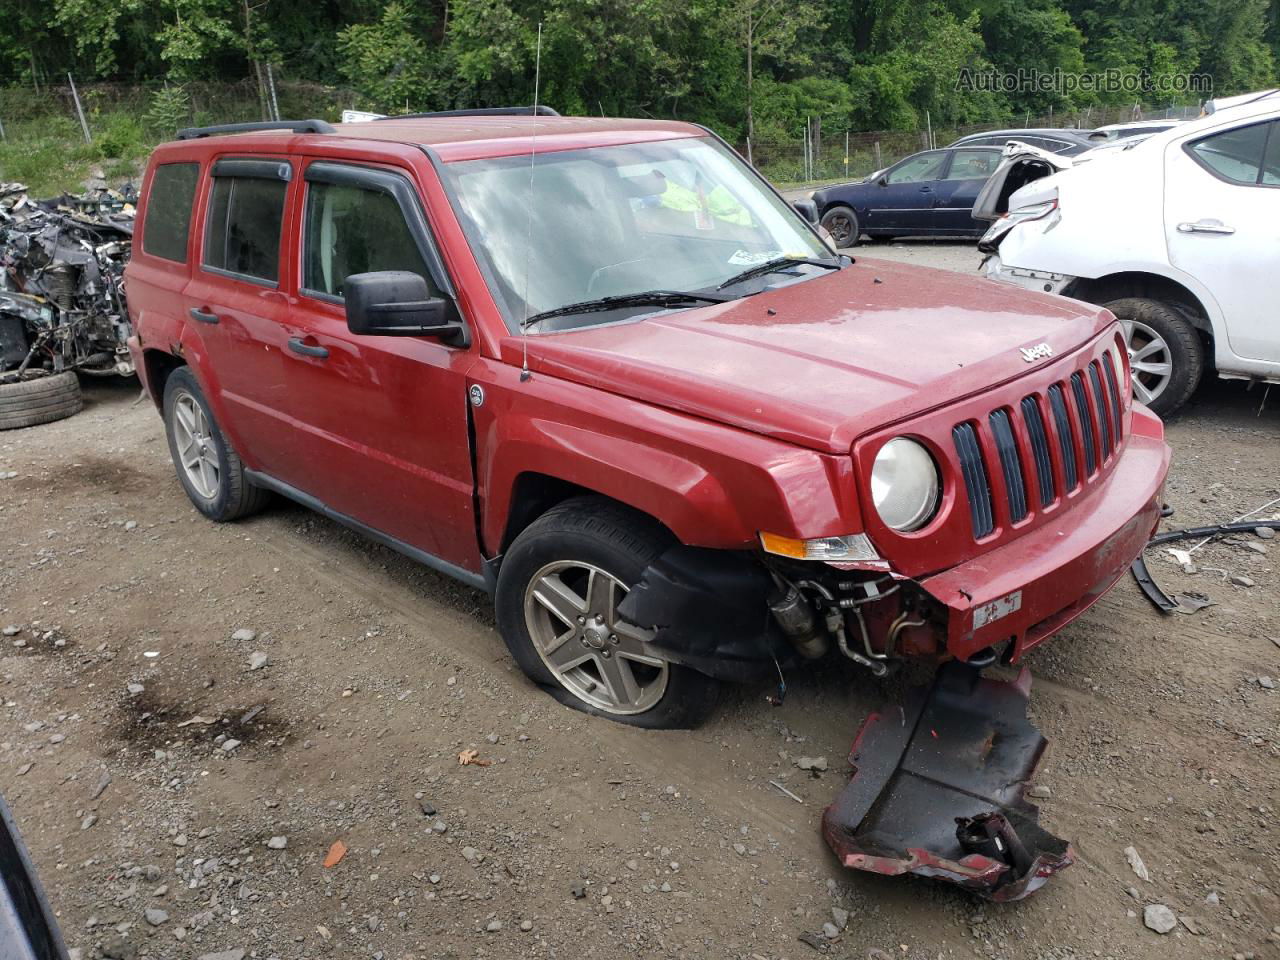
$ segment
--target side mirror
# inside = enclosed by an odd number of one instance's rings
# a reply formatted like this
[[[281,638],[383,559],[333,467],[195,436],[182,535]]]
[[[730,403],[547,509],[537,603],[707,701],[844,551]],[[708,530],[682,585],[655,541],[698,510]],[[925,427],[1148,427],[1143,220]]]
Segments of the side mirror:
[[[816,225],[819,221],[818,207],[815,201],[808,198],[793,201],[792,206],[808,223]]]
[[[887,175],[883,175],[878,178],[877,183],[880,187],[887,187],[888,183]]]
[[[380,271],[347,276],[344,285],[345,306],[348,329],[354,334],[389,336],[427,336],[436,337],[451,345],[465,346],[470,342],[465,325],[458,318],[452,300],[432,296],[425,279],[418,274],[404,271]]]

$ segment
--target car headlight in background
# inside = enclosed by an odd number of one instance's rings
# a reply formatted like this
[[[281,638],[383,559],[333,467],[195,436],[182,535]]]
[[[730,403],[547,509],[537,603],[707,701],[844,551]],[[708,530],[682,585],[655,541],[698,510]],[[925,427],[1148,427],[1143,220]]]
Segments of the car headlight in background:
[[[932,517],[938,505],[940,494],[940,480],[938,470],[932,456],[922,444],[904,437],[897,437],[887,442],[876,455],[871,472],[871,489],[873,504],[882,521],[893,530],[907,532],[920,528]]]

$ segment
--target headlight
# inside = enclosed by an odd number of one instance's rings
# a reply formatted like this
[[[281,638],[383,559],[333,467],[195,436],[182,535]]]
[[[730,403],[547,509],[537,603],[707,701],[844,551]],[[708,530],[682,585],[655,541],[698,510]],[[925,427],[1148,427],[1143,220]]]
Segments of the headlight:
[[[871,488],[873,504],[884,523],[896,531],[907,532],[923,526],[933,515],[938,505],[940,484],[938,470],[928,450],[919,443],[904,437],[897,437],[885,444],[876,456],[871,473]]]

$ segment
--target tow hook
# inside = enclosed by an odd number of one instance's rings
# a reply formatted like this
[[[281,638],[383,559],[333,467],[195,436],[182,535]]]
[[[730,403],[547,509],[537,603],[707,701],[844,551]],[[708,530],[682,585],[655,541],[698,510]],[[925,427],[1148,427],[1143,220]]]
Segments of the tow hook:
[[[825,839],[845,867],[894,876],[910,873],[950,881],[992,901],[1012,901],[1026,897],[1075,860],[1071,845],[1038,825],[1038,810],[1024,794],[1048,742],[1025,716],[1031,680],[1025,668],[1013,682],[984,678],[978,668],[955,661],[942,665],[932,686],[911,689],[902,706],[886,706],[868,716],[854,740],[849,761],[855,770],[848,784],[823,814],[822,828]]]

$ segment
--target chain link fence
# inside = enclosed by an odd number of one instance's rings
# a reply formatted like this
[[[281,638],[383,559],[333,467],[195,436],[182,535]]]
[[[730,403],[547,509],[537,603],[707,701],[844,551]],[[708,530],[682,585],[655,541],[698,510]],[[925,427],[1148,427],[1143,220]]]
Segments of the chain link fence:
[[[1153,119],[1193,119],[1201,114],[1201,105],[1147,108],[1140,106],[1093,108],[1068,114],[1033,116],[1028,114],[1002,125],[989,124],[943,127],[928,126],[919,130],[823,133],[816,129],[794,140],[737,144],[738,150],[771,180],[780,183],[802,183],[862,178],[921,150],[945,146],[964,136],[1002,128],[1061,128],[1089,130],[1106,125]]]
[[[181,126],[262,120],[276,110],[281,117],[337,120],[343,108],[357,106],[359,97],[350,89],[314,83],[282,80],[277,75],[268,94],[252,76],[236,82],[191,81],[178,86],[163,83],[89,83],[76,86],[91,134],[101,118],[127,114],[146,124],[154,141],[167,138]],[[794,140],[737,144],[740,151],[774,182],[797,183],[860,178],[921,150],[948,144],[959,137],[991,129],[991,125],[922,128],[918,130],[826,132],[813,123]],[[78,123],[71,83],[0,87],[0,135],[12,141],[37,134],[47,121]],[[1007,127],[1054,127],[1092,129],[1105,124],[1169,117],[1185,119],[1199,115],[1200,106],[1149,108],[1136,106],[1097,108],[1066,114],[1013,118]],[[169,94],[167,111],[154,109],[165,93]]]

